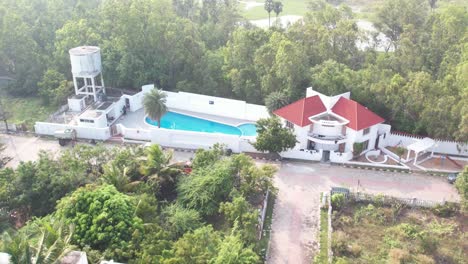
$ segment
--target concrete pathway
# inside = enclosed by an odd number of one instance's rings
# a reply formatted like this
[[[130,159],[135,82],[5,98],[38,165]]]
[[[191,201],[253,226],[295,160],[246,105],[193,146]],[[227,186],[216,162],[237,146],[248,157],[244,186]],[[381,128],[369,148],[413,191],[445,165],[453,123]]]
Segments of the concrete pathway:
[[[347,168],[325,164],[315,163],[283,162],[275,180],[276,186],[279,190],[274,209],[269,256],[266,263],[275,264],[292,264],[311,263],[315,252],[318,248],[317,237],[319,222],[319,216],[320,192],[328,191],[332,187],[347,187],[354,191],[358,190],[364,192],[376,194],[380,193],[403,198],[415,198],[433,201],[459,201],[459,197],[454,187],[448,183],[445,178],[430,176],[424,174],[387,172]]]

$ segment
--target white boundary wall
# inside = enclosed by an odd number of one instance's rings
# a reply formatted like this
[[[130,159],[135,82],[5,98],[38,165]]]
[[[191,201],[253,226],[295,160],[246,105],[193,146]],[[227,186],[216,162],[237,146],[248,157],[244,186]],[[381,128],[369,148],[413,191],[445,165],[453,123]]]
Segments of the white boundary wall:
[[[266,118],[270,116],[265,106],[252,104],[249,104],[244,101],[223,98],[211,96],[182,92],[172,92],[164,91],[167,95],[167,105],[169,108],[173,108],[195,112],[203,113],[231,118],[255,121],[261,118]]]
[[[244,137],[215,133],[207,133],[167,129],[161,128],[138,129],[125,127],[121,124],[117,124],[117,130],[123,135],[125,139],[143,140],[169,147],[191,149],[195,149],[202,148],[207,149],[218,143],[227,145],[226,147],[237,153],[242,152],[259,152],[248,142],[254,138],[252,137]]]
[[[455,155],[468,156],[468,142],[463,143],[461,142],[441,140],[434,139],[436,143],[435,147],[432,149],[434,152],[439,153],[451,155]],[[424,137],[414,135],[408,135],[402,134],[395,132],[386,135],[384,146],[394,146],[401,145],[405,147],[411,144],[423,139]]]
[[[66,124],[48,123],[40,122],[36,122],[35,126],[34,126],[36,134],[41,135],[48,135],[53,136],[56,130],[74,129],[77,133],[77,137],[87,139],[106,140],[111,137],[110,132],[110,128],[108,127],[101,128],[87,127],[70,125]]]
[[[282,158],[296,159],[305,160],[320,161],[322,158],[322,150],[318,150],[313,152],[309,151],[304,151],[296,150],[292,149],[294,150],[289,150],[285,152],[281,152],[280,154]]]

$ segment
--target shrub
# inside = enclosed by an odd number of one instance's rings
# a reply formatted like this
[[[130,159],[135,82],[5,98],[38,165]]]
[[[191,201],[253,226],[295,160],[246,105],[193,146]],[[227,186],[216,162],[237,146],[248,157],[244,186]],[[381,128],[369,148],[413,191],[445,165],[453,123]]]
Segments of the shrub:
[[[425,255],[421,254],[419,254],[414,257],[415,264],[434,264],[436,263],[432,257]]]
[[[429,254],[434,254],[437,249],[439,242],[437,237],[429,234],[428,233],[424,233],[419,236],[419,245],[422,252]]]
[[[385,216],[382,210],[378,208],[374,208],[376,207],[370,203],[369,205],[365,207],[361,207],[357,210],[355,211],[354,216],[354,222],[356,223],[363,219],[369,220],[373,221],[377,223],[383,223],[385,220]]]
[[[336,231],[338,232],[333,233],[332,242],[332,249],[334,253],[335,254],[339,256],[346,255],[348,251],[347,243],[349,240],[349,235],[341,231]]]
[[[354,143],[353,146],[353,152],[354,156],[358,156],[362,153],[364,145],[364,143]]]
[[[433,213],[441,217],[450,217],[454,215],[458,212],[459,208],[458,208],[457,204],[448,202],[442,205],[439,204],[432,209]]]
[[[354,243],[350,245],[348,249],[349,253],[354,257],[355,257],[355,258],[360,256],[362,251],[362,247],[356,243]]]
[[[346,258],[342,257],[340,257],[336,259],[335,264],[348,264],[349,262]]]
[[[342,227],[349,226],[353,225],[353,219],[351,217],[344,215],[343,216],[339,216],[337,220],[333,222],[335,223],[334,226],[338,227]]]
[[[384,203],[384,198],[383,194],[379,194],[375,196],[373,200],[374,204],[378,207],[383,207]]]
[[[388,259],[387,263],[392,264],[397,264],[406,263],[410,261],[411,257],[410,252],[409,254],[408,250],[396,248],[394,248],[390,250],[388,254]]]
[[[332,206],[334,210],[340,210],[344,204],[345,202],[345,195],[341,193],[336,193],[331,196],[331,200]]]
[[[428,224],[429,232],[434,235],[439,236],[444,236],[451,235],[453,232],[455,228],[455,224],[445,223],[441,223],[436,220]]]

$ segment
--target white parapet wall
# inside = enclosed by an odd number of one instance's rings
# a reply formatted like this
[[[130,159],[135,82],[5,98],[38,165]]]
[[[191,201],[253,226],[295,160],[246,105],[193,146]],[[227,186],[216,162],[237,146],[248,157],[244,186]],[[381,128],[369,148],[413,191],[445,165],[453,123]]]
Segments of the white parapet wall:
[[[217,143],[224,144],[228,148],[237,153],[242,152],[259,152],[249,143],[254,137],[242,137],[234,135],[229,135],[217,133],[206,133],[189,131],[165,129],[163,128],[153,128],[143,129],[127,128],[121,124],[117,124],[117,130],[123,135],[125,139],[145,141],[159,144],[166,147],[189,149],[197,149],[201,148],[208,149]]]
[[[298,150],[292,149],[294,150],[290,150],[283,152],[280,153],[280,154],[282,158],[297,159],[303,160],[320,161],[322,157],[322,150],[316,150],[312,151],[306,150],[300,151],[302,150]]]
[[[348,161],[352,159],[353,158],[353,154],[351,151],[347,152],[341,152],[331,151],[330,154],[330,161],[333,162],[339,163]]]
[[[436,141],[436,145],[429,151],[432,151],[438,153],[450,155],[467,156],[468,158],[468,142],[462,142],[450,141],[434,139]],[[395,146],[399,145],[405,147],[418,141],[423,139],[424,137],[420,136],[403,134],[403,133],[393,132],[386,135],[385,142],[384,146]]]
[[[256,121],[261,118],[266,118],[270,116],[265,106],[252,104],[249,104],[244,101],[229,99],[218,97],[197,94],[182,92],[170,92],[166,91],[167,95],[167,105],[169,108],[173,108],[195,112],[203,113],[237,119]]]
[[[86,139],[105,140],[109,139],[111,136],[109,127],[100,128],[90,127],[76,126],[65,124],[50,123],[40,122],[36,122],[35,126],[34,126],[36,134],[41,135],[45,135],[54,136],[55,131],[69,129],[74,129],[77,133],[77,137],[80,138]]]

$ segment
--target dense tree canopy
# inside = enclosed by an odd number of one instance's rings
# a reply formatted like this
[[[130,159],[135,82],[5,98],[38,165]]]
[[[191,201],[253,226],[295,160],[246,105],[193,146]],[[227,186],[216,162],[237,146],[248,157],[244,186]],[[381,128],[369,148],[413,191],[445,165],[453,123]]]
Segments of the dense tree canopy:
[[[257,166],[251,158],[243,154],[227,156],[228,152],[222,145],[215,145],[212,149],[196,151],[192,175],[183,175],[177,164],[172,164],[172,151],[164,151],[159,145],[122,147],[116,146],[111,147],[78,145],[56,157],[43,152],[37,161],[20,164],[16,169],[5,168],[0,170],[0,233],[0,250],[11,254],[13,259],[29,264],[31,253],[39,257],[39,263],[51,263],[72,249],[86,251],[90,262],[95,263],[104,258],[129,263],[257,263],[259,258],[254,247],[256,243],[258,216],[257,207],[268,190],[275,192],[272,181],[276,168],[270,165]],[[235,252],[227,251],[231,246]]]
[[[463,102],[468,97],[466,31],[468,24],[468,13],[465,6],[445,3],[434,5],[434,1],[412,0],[385,1],[374,16],[374,25],[390,39],[383,52],[373,49],[380,41],[372,34],[363,34],[357,26],[353,12],[346,5],[334,6],[320,0],[312,1],[302,23],[297,23],[285,30],[274,27],[267,30],[259,29],[242,20],[235,0],[220,1],[206,0],[201,1],[139,0],[118,1],[86,0],[81,1],[53,0],[16,1],[6,0],[0,7],[0,67],[16,80],[8,85],[10,93],[18,95],[42,94],[45,103],[60,104],[71,90],[66,80],[71,78],[68,49],[80,45],[100,45],[102,52],[104,78],[107,85],[135,89],[144,84],[155,83],[157,87],[166,90],[179,90],[242,99],[255,103],[267,103],[273,108],[280,106],[286,97],[289,103],[303,96],[305,88],[311,85],[316,89],[329,95],[350,90],[353,98],[380,114],[397,130],[465,141],[468,139],[468,109]],[[274,12],[274,1],[267,1],[269,11]],[[422,94],[426,100],[419,101]]]
[[[135,231],[142,229],[142,220],[134,215],[136,204],[129,196],[119,193],[113,186],[109,185],[98,186],[92,185],[88,185],[77,190],[69,196],[59,201],[58,206],[57,216],[62,217],[67,223],[75,225],[74,242],[81,247],[88,245],[97,250],[115,250],[124,252]]]

